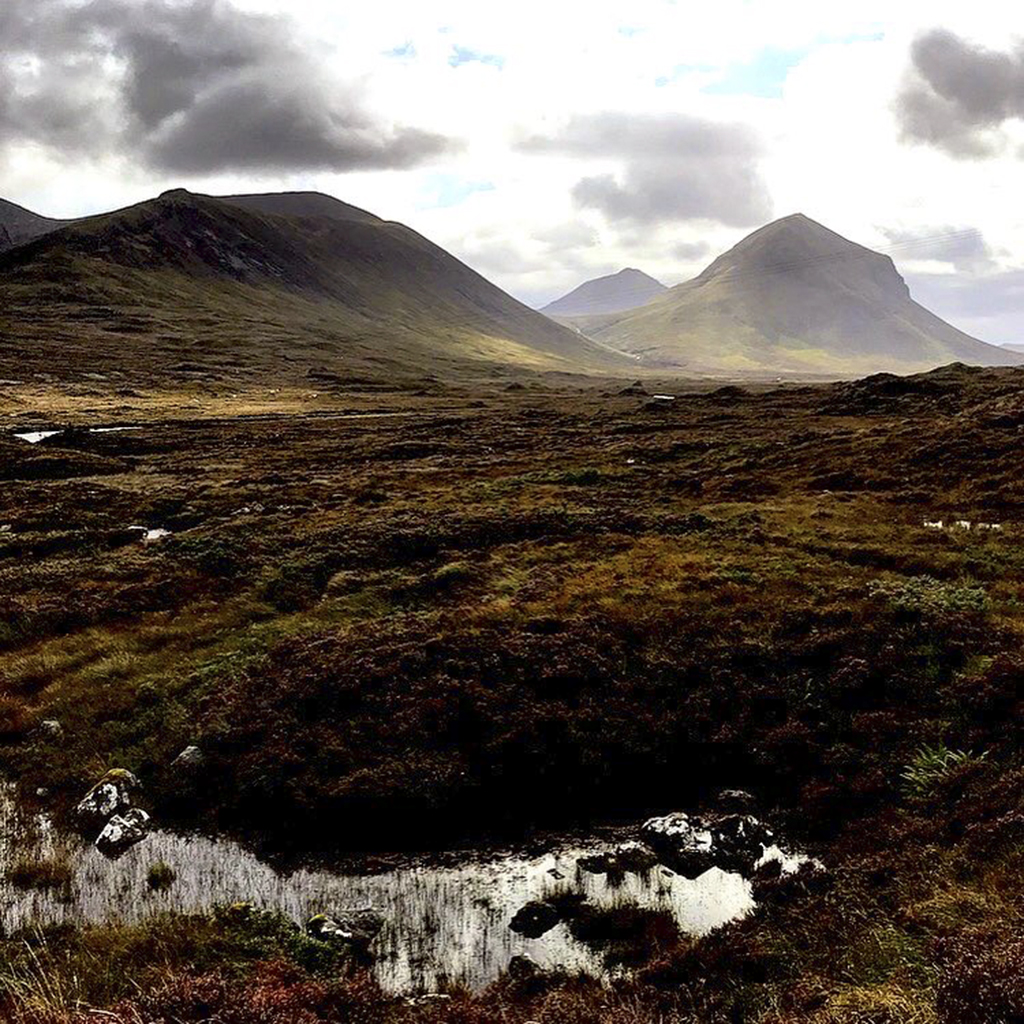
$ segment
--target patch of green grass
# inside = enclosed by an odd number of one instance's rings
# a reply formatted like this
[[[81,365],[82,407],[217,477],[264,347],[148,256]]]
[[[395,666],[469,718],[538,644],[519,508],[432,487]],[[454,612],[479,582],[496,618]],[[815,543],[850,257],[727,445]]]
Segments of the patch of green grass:
[[[146,880],[148,888],[155,892],[163,892],[168,890],[176,880],[177,875],[173,868],[161,860],[151,865],[147,871]]]
[[[971,751],[949,749],[943,742],[935,745],[924,744],[917,749],[911,762],[906,766],[901,775],[905,792],[912,796],[923,797],[930,795],[940,783],[965,766],[980,763],[987,759],[988,750],[977,754]]]
[[[966,584],[947,583],[929,576],[914,576],[902,579],[885,579],[874,581],[869,588],[871,596],[885,601],[896,610],[922,613],[941,614],[984,613],[988,606],[987,594],[983,587]]]

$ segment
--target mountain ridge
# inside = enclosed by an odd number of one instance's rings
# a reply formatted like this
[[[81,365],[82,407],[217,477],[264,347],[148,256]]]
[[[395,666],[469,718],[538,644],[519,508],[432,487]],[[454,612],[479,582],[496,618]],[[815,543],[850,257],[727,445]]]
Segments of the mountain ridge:
[[[1015,365],[1023,361],[1012,353],[969,336],[915,302],[891,258],[849,240],[802,214],[792,214],[757,229],[710,263],[699,275],[670,289],[643,307],[615,315],[573,318],[572,323],[590,337],[646,360],[649,364],[695,372],[828,372],[854,374],[883,371],[916,372],[958,360],[983,365]]]
[[[185,360],[211,372],[268,369],[295,371],[321,365],[363,375],[412,376],[483,368],[551,370],[614,369],[629,361],[523,305],[412,229],[314,192],[213,198],[177,189],[133,206],[69,223],[0,254],[0,327],[8,338],[22,342],[21,356],[33,362],[46,355],[49,365],[71,353],[77,366],[94,370],[135,363],[162,372]]]
[[[73,222],[72,221],[46,217],[38,214],[22,206],[0,198],[0,252],[16,247]]]

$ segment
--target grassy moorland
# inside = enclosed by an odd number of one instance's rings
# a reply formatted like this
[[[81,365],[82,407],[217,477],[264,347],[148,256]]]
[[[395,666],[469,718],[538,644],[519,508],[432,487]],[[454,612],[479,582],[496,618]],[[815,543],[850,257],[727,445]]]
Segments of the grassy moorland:
[[[424,848],[685,806],[722,784],[750,787],[832,868],[826,880],[759,881],[760,913],[705,940],[663,947],[631,983],[610,989],[570,979],[504,984],[482,997],[413,1006],[383,999],[362,976],[343,977],[277,919],[176,918],[9,943],[2,988],[25,1019],[66,1021],[79,1003],[111,1009],[125,1021],[631,1021],[722,1020],[1004,1021],[1021,1012],[1024,765],[1017,719],[1024,694],[1024,531],[1019,429],[1024,425],[1024,373],[950,368],[920,377],[754,392],[726,388],[656,404],[639,395],[533,389],[436,395],[379,417],[162,418],[152,413],[136,432],[63,434],[35,446],[0,441],[0,666],[0,757],[5,771],[60,813],[108,766],[136,772],[159,819],[226,829],[277,850]],[[170,761],[192,742],[206,753],[204,773],[188,782]],[[169,529],[172,536],[144,546],[125,528],[138,524]],[[60,740],[34,728],[45,718],[62,722]]]

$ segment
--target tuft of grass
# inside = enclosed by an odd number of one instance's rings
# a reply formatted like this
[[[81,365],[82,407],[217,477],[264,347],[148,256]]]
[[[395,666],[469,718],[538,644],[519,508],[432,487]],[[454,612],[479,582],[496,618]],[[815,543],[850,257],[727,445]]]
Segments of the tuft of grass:
[[[67,854],[56,854],[42,859],[23,858],[14,862],[6,873],[7,881],[16,888],[26,890],[49,890],[67,887],[71,882],[73,874]]]
[[[987,759],[988,750],[976,755],[973,751],[952,750],[943,743],[934,745],[924,744],[916,751],[914,757],[901,774],[905,790],[910,796],[923,797],[930,795],[941,782],[965,765],[981,763]]]
[[[172,867],[160,860],[149,867],[146,878],[148,888],[155,892],[163,892],[169,889],[178,876]]]
[[[79,978],[76,973],[55,969],[45,948],[41,951],[33,944],[27,941],[21,944],[20,955],[0,956],[0,1013],[7,1014],[12,1024],[35,1024],[39,1022],[54,1022],[58,1024],[71,1020],[82,1004],[82,993]]]

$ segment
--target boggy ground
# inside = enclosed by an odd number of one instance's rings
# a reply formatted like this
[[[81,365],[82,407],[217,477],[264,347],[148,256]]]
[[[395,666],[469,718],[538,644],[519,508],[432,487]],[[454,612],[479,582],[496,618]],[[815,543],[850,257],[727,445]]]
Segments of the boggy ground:
[[[143,930],[54,935],[7,979],[14,1005],[64,1012],[24,982],[34,969],[60,985],[90,955],[138,983],[80,994],[133,1020],[792,1020],[1006,1021],[1021,1013],[1022,752],[1017,722],[1024,686],[1022,589],[1024,372],[953,367],[918,377],[750,392],[728,387],[660,403],[611,388],[486,390],[379,403],[380,418],[330,418],[297,412],[261,418],[139,415],[142,430],[2,443],[0,513],[2,756],[5,769],[59,813],[107,766],[131,768],[160,819],[227,828],[276,849],[420,849],[689,805],[720,784],[753,788],[795,836],[833,868],[828,880],[763,883],[760,914],[703,942],[666,946],[631,984],[610,990],[574,981],[503,985],[485,997],[406,1007],[266,939],[264,922],[237,953],[208,920],[158,921]],[[188,777],[170,763],[188,743],[204,749],[203,774]],[[173,532],[145,546],[125,528],[136,523]],[[35,728],[45,718],[62,722],[62,739]]]

